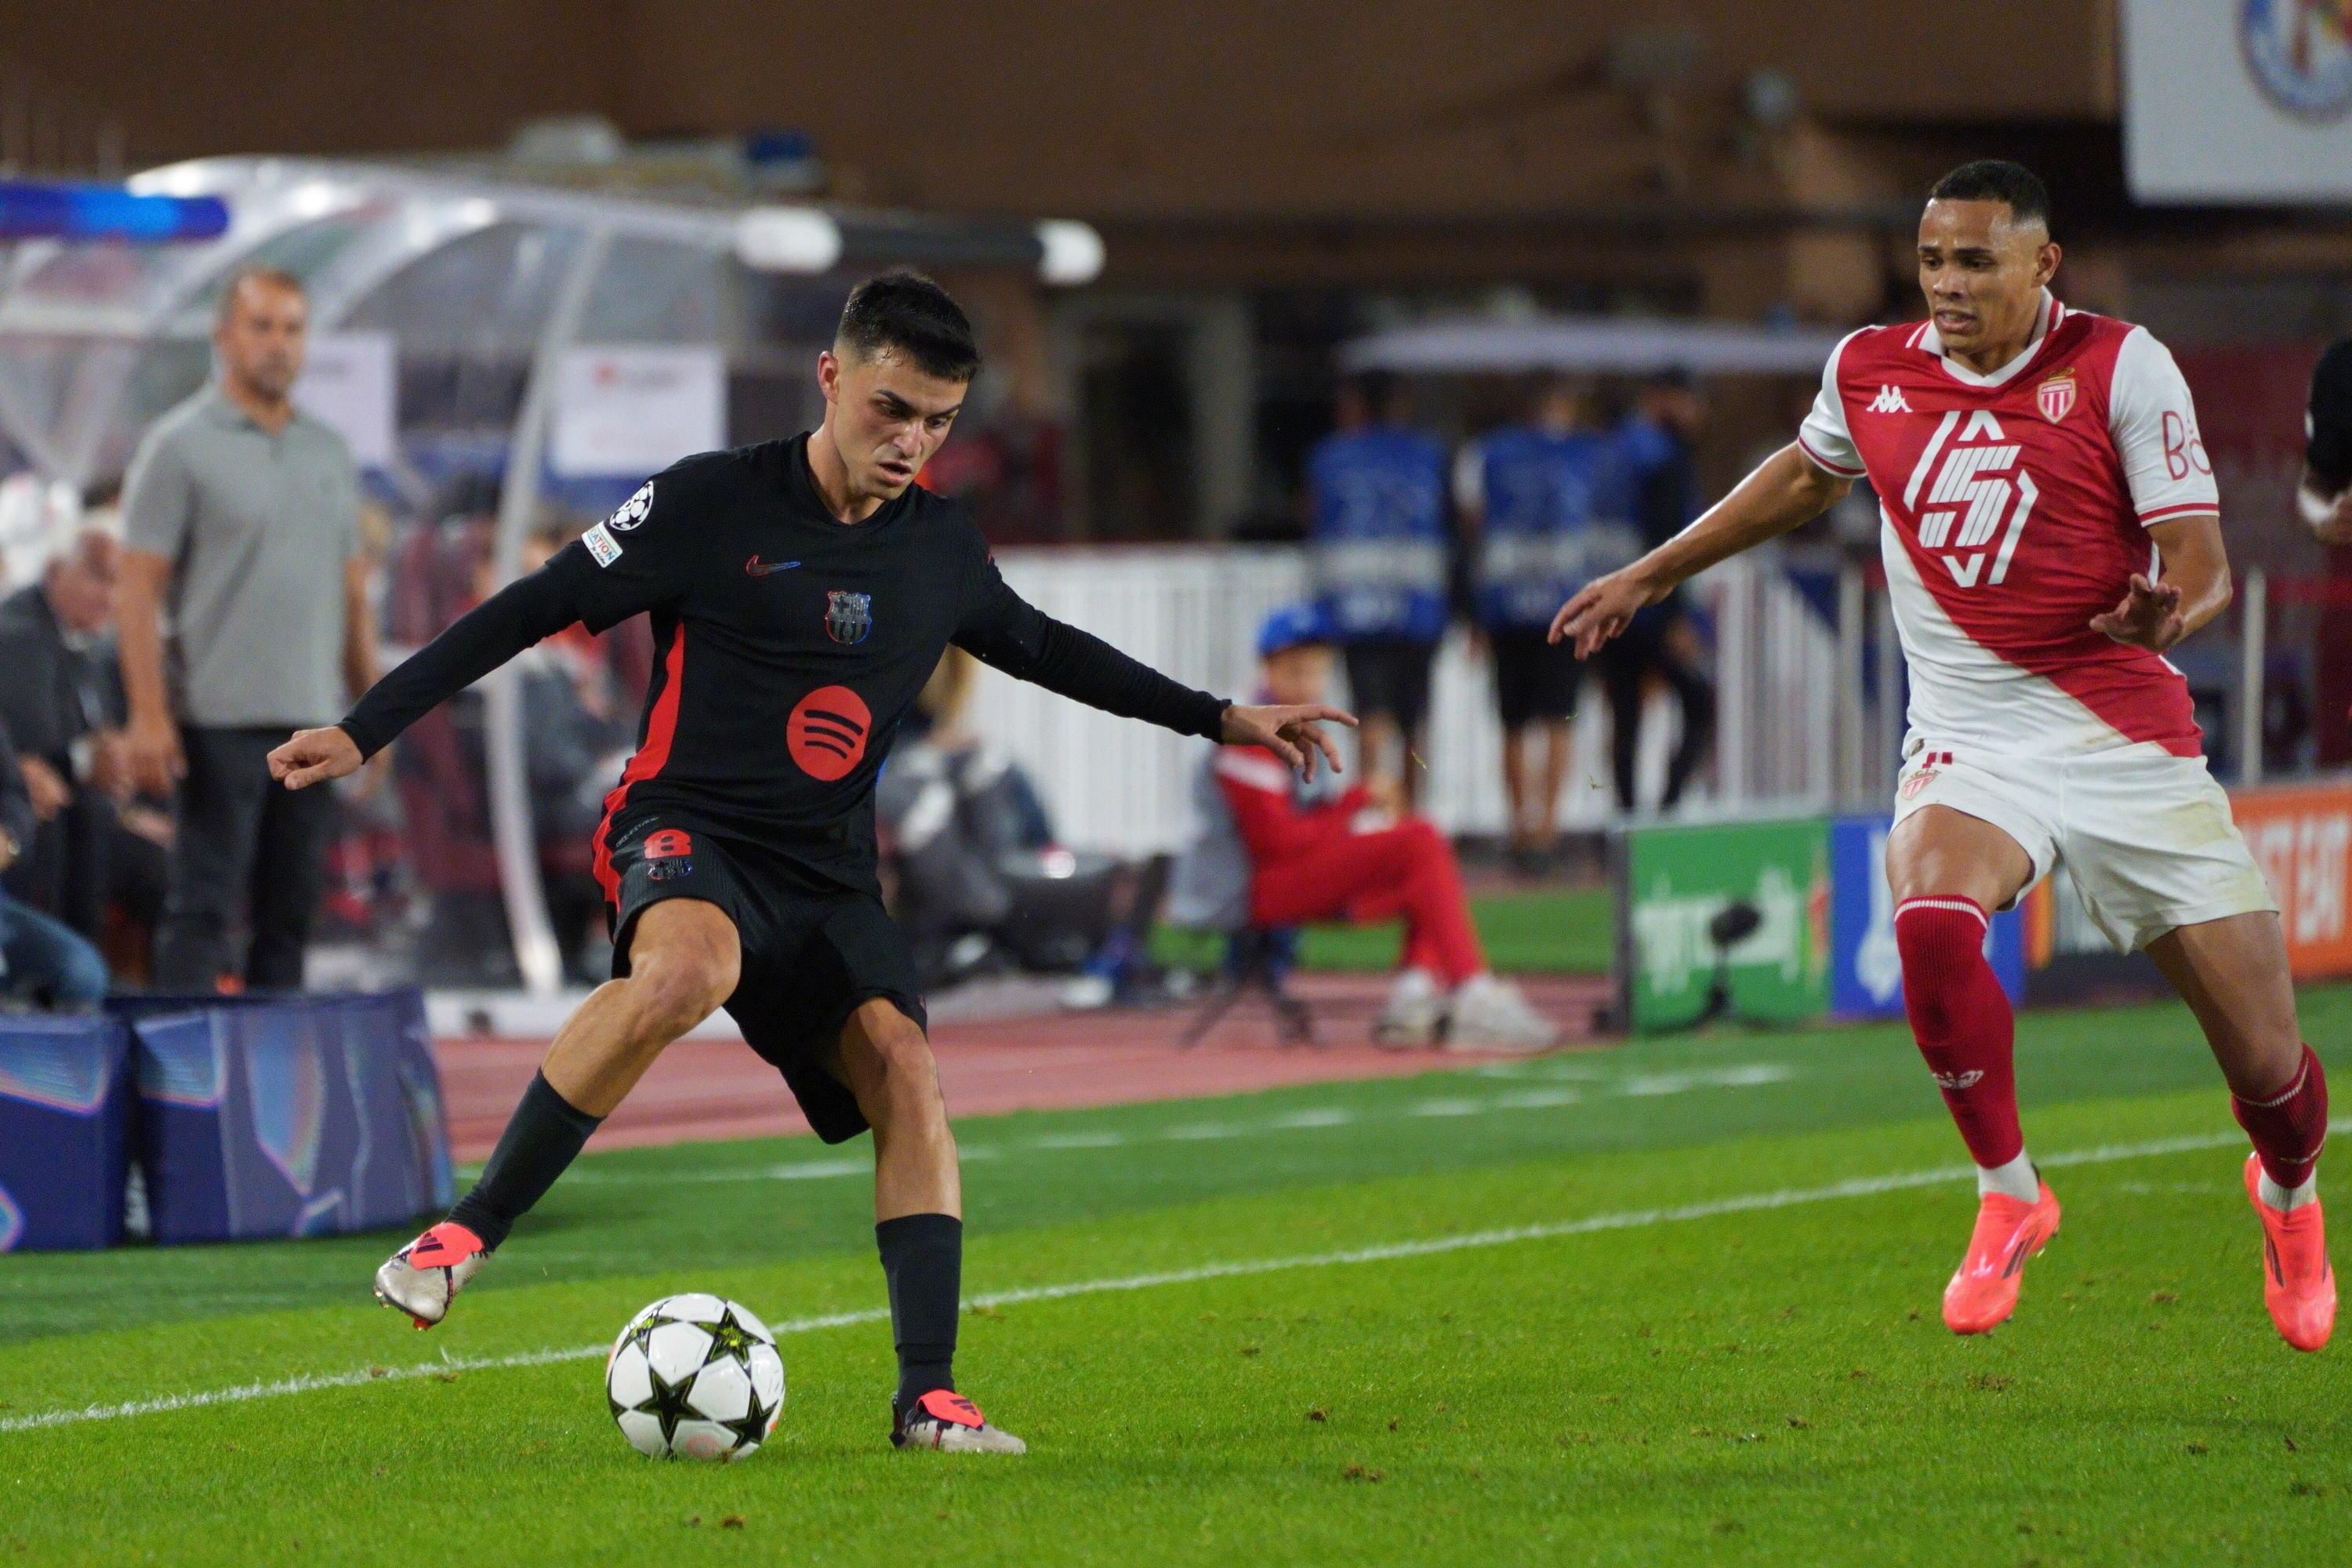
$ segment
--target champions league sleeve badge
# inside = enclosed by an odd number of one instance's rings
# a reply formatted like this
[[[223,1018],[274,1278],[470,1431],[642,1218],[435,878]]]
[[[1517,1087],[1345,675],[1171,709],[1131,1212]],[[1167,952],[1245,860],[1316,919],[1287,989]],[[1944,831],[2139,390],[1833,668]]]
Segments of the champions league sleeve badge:
[[[647,480],[607,520],[606,526],[615,532],[626,532],[638,527],[648,515],[653,500],[655,488],[654,480]]]

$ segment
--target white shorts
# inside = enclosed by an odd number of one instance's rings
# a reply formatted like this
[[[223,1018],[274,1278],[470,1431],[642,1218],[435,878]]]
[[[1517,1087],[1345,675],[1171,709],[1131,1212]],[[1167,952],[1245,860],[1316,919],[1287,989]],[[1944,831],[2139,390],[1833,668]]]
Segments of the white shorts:
[[[2027,756],[1915,739],[1907,748],[1895,803],[1895,824],[1926,805],[1943,805],[1991,824],[2013,838],[2032,860],[2029,888],[2063,862],[2094,921],[2119,950],[2137,951],[2174,928],[2279,907],[2234,823],[2229,800],[2200,757],[2179,757],[2152,743],[2137,743],[2076,756]]]

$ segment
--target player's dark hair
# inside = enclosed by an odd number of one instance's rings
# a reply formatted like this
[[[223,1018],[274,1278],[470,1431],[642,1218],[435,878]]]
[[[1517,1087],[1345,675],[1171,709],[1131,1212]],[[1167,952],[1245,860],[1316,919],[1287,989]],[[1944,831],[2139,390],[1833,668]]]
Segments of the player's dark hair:
[[[886,350],[899,352],[922,373],[949,382],[968,382],[977,374],[982,363],[971,321],[945,289],[929,279],[909,269],[894,269],[869,279],[853,289],[842,312],[835,342],[866,359]]]
[[[1928,200],[2000,201],[2008,205],[2013,221],[2021,222],[2038,220],[2048,227],[2051,211],[2049,194],[2041,179],[2023,165],[2007,159],[1984,159],[1965,163],[1945,174],[1930,189]]]

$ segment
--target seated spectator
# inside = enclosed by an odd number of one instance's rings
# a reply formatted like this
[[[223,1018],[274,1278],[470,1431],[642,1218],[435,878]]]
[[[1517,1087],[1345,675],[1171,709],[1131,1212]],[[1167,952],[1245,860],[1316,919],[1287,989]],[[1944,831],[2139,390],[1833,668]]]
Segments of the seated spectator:
[[[1402,918],[1406,927],[1400,972],[1373,1030],[1379,1043],[1404,1047],[1444,1041],[1454,1048],[1545,1049],[1558,1043],[1559,1029],[1529,1005],[1517,987],[1491,973],[1472,921],[1452,846],[1432,823],[1405,810],[1394,781],[1381,776],[1340,792],[1328,773],[1307,784],[1261,749],[1230,745],[1218,748],[1207,764],[1222,810],[1199,853],[1215,857],[1221,834],[1226,858],[1246,875],[1248,921],[1260,928],[1338,920],[1373,921]],[[1321,616],[1308,605],[1276,610],[1258,633],[1262,700],[1276,703],[1324,702],[1334,656]]]
[[[892,912],[908,935],[925,984],[939,987],[996,967],[1052,973],[1084,968],[1093,984],[1076,999],[1096,1005],[1129,992],[1139,978],[1143,934],[1156,910],[1161,871],[1059,847],[1045,811],[1024,771],[962,720],[979,668],[972,655],[949,648],[902,727],[876,794],[877,816],[892,888]]]
[[[15,742],[37,825],[6,880],[9,892],[96,942],[106,934],[110,910],[140,929],[152,929],[162,903],[165,851],[152,837],[160,823],[168,844],[168,816],[138,801],[121,753],[121,699],[110,644],[120,552],[113,537],[96,528],[86,530],[49,561],[38,582],[0,601],[0,717]]]
[[[0,998],[54,1007],[92,1007],[103,1001],[110,979],[103,959],[91,944],[60,922],[0,893]],[[0,725],[0,871],[7,868],[33,831],[35,816],[19,760],[4,725]]]

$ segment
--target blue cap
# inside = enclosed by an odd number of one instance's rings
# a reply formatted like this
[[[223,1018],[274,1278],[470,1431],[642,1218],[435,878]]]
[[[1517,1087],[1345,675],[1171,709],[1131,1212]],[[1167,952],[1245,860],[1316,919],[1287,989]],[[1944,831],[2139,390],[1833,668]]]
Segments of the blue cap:
[[[1259,626],[1256,641],[1257,655],[1262,659],[1297,647],[1330,642],[1333,638],[1318,605],[1301,602],[1282,606],[1270,613]]]

